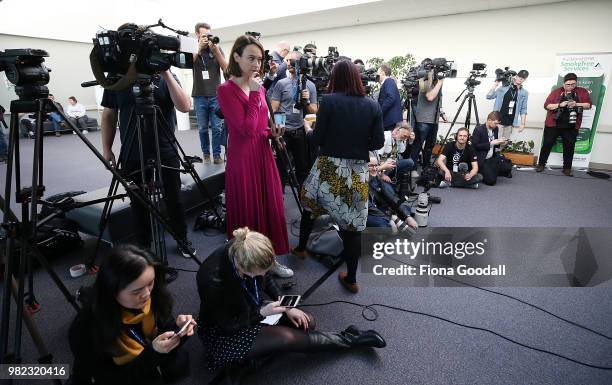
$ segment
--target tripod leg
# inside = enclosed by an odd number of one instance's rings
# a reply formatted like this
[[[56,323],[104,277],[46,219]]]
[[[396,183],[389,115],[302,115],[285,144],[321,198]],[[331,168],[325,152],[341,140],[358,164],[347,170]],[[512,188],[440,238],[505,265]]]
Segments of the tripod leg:
[[[108,222],[109,220],[113,205],[113,201],[108,199],[105,203],[102,213],[98,228],[99,230],[96,240],[94,250],[90,258],[87,262],[86,265],[88,269],[95,269],[96,258],[98,254],[102,238]],[[119,184],[114,176],[109,187],[108,197],[115,195],[117,192]]]
[[[480,125],[479,117],[478,112],[476,100],[474,95],[471,96],[471,102],[472,100],[475,115],[476,121],[476,125]]]

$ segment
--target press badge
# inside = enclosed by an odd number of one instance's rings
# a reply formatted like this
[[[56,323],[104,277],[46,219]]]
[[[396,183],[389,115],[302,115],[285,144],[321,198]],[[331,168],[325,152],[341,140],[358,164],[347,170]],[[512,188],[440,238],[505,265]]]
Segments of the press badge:
[[[456,164],[453,164],[453,172],[457,173],[458,171],[458,164],[454,163]]]
[[[300,110],[295,108],[296,107],[293,107],[292,112],[293,114],[297,114],[300,113]]]
[[[508,109],[508,114],[511,115],[513,114],[514,107],[515,105],[515,101],[513,100],[509,102]]]
[[[210,79],[209,75],[209,72],[207,70],[203,70],[202,72],[202,76],[203,80],[208,80]]]

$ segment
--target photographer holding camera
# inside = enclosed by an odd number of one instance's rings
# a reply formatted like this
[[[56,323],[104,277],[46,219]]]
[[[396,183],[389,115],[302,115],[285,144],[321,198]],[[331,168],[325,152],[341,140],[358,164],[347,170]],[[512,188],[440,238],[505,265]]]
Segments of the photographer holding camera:
[[[493,111],[499,111],[501,114],[501,123],[502,129],[501,136],[509,139],[512,133],[513,127],[518,127],[519,132],[524,131],[527,113],[528,93],[523,84],[530,73],[525,70],[521,70],[514,76],[510,82],[504,82],[504,78],[499,76],[504,74],[500,72],[492,87],[486,96],[487,99],[495,99]]]
[[[125,176],[131,179],[135,184],[141,184],[140,161],[138,137],[135,132],[137,122],[135,109],[136,99],[130,88],[119,91],[105,90],[101,104],[104,108],[102,115],[101,132],[103,155],[105,159],[115,166],[115,157],[112,147],[116,132],[118,118],[123,157],[122,170]],[[195,250],[188,239],[183,207],[179,198],[181,184],[179,170],[180,164],[178,155],[171,140],[163,132],[164,128],[158,125],[158,140],[156,144],[153,121],[143,127],[143,139],[142,143],[144,162],[156,159],[156,149],[159,144],[160,157],[163,167],[161,176],[164,184],[164,192],[163,197],[169,218],[174,230],[195,255]],[[165,120],[165,124],[172,133],[175,129],[176,121],[175,108],[182,112],[188,112],[191,107],[191,99],[182,89],[176,77],[167,69],[159,75],[154,76],[152,83],[154,87],[153,95],[156,104],[160,109]],[[151,229],[148,209],[137,201],[132,200],[131,204],[135,225],[137,241],[144,247],[149,247],[151,242]],[[130,148],[124,149],[129,132],[134,138]],[[178,251],[184,256],[189,258],[189,252],[179,247]]]
[[[286,77],[287,73],[287,63],[285,59],[290,52],[290,46],[288,42],[284,41],[280,41],[269,57],[269,70],[263,81],[263,85],[269,97],[277,82]]]
[[[274,112],[285,113],[286,119],[285,132],[283,136],[287,148],[292,155],[297,180],[300,186],[305,180],[309,170],[308,155],[308,150],[303,120],[304,114],[315,114],[318,108],[316,87],[310,80],[298,85],[303,79],[298,79],[296,75],[296,65],[299,65],[300,53],[294,50],[287,57],[289,58],[287,68],[288,75],[277,82],[272,92],[271,99],[271,107]],[[278,163],[282,161],[278,155],[277,162],[282,186],[284,186],[287,179],[286,170]],[[303,87],[302,93],[298,91]]]
[[[209,123],[212,133],[212,151],[214,165],[223,163],[221,156],[221,137],[222,125],[221,120],[215,113],[218,107],[217,94],[217,88],[221,83],[221,72],[225,72],[227,65],[223,52],[217,44],[219,39],[210,34],[211,26],[206,23],[196,23],[195,30],[199,44],[199,52],[194,54],[193,77],[193,85],[192,94],[198,126],[201,147],[203,155],[204,163],[208,163],[210,159],[210,148],[208,131]]]
[[[561,136],[563,144],[563,174],[567,176],[573,176],[571,171],[575,144],[578,132],[581,126],[583,110],[591,108],[592,101],[589,93],[587,89],[577,86],[577,75],[574,73],[569,73],[564,76],[563,86],[555,89],[548,96],[544,104],[547,114],[545,122],[544,135],[542,146],[536,171],[541,173],[544,169],[552,148],[555,143],[557,138]]]
[[[435,143],[438,130],[438,115],[442,118],[445,123],[448,121],[442,109],[442,88],[445,76],[441,73],[435,75],[434,70],[430,70],[427,75],[427,79],[423,78],[419,79],[419,91],[415,113],[415,121],[416,119],[415,132],[416,136],[411,156],[416,166],[419,154],[423,149],[422,156],[422,166],[426,167],[431,165],[431,155]],[[432,67],[432,59],[426,58],[421,63],[421,67]]]

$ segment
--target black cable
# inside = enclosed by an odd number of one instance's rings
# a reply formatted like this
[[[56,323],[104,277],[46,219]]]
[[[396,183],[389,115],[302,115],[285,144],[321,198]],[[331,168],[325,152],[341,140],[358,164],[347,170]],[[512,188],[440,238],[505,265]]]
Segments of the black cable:
[[[477,289],[487,292],[491,293],[511,299],[543,312],[553,317],[577,327],[602,337],[609,340],[612,340],[612,337],[592,329],[586,326],[582,325],[551,312],[539,306],[535,305],[523,300],[508,294],[503,293],[477,286],[463,281],[445,276],[441,276],[441,277],[454,282]],[[390,256],[386,257],[398,263],[404,264],[418,268],[418,266],[395,258]]]
[[[184,269],[173,267],[169,269],[173,270],[187,272],[193,273],[197,273],[199,271],[195,270]]]
[[[525,344],[505,336],[492,330],[480,327],[464,324],[447,319],[443,317],[431,314],[402,308],[383,304],[375,303],[367,305],[349,301],[337,300],[324,303],[314,304],[302,304],[297,307],[308,307],[325,306],[338,303],[347,304],[357,306],[362,308],[362,317],[369,321],[375,321],[378,317],[378,312],[373,308],[376,306],[393,310],[429,317],[453,324],[454,325],[470,329],[486,332],[492,334],[509,342],[528,349],[555,356],[586,367],[603,370],[612,370],[612,367],[595,365],[584,362],[550,351]],[[369,318],[365,316],[366,309],[370,311],[375,315]]]

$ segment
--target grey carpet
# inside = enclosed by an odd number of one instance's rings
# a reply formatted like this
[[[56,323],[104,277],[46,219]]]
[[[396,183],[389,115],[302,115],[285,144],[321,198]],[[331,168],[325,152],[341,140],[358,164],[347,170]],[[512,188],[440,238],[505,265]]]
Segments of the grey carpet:
[[[518,347],[490,334],[464,328],[424,316],[379,309],[379,319],[371,323],[362,318],[360,307],[337,305],[307,308],[316,316],[319,330],[339,330],[350,324],[379,330],[389,343],[386,349],[314,354],[283,354],[264,366],[257,375],[250,375],[244,383],[255,384],[567,384],[612,384],[612,372],[586,368],[555,357]],[[359,278],[362,289],[358,295],[350,295],[342,290],[334,273],[305,301],[310,304],[338,300],[354,301],[365,304],[378,302],[445,317],[454,321],[491,329],[520,342],[594,364],[612,366],[612,341],[599,337],[514,301],[475,289],[458,287],[416,288],[384,285],[373,276],[361,274]],[[609,201],[611,182],[594,179],[577,172],[575,178],[563,177],[556,170],[544,175],[516,171],[512,179],[501,178],[495,187],[483,186],[479,191],[452,189],[430,191],[442,198],[442,203],[431,208],[430,226],[561,227],[610,227],[612,223],[612,205]],[[499,288],[495,290],[516,296],[612,336],[612,304],[609,300],[611,282],[607,281],[590,288]],[[45,137],[45,182],[47,195],[72,190],[92,190],[105,186],[111,178],[75,136]],[[43,308],[34,317],[48,347],[54,355],[54,362],[71,363],[71,355],[67,345],[66,334],[74,312],[45,273],[38,269],[35,274],[35,293]],[[169,286],[176,298],[175,313],[197,313],[199,304],[193,272],[179,272],[179,278]],[[294,292],[302,293],[328,270],[311,259],[282,258],[296,272]],[[71,292],[93,281],[91,276],[74,279],[68,278],[67,267],[82,261],[92,251],[93,239],[88,237],[83,249],[51,263]],[[205,384],[212,378],[204,364],[204,352],[199,341],[194,338],[185,345],[192,357],[192,373],[182,384]],[[225,241],[223,233],[208,237],[198,233],[190,233],[201,259]],[[178,138],[192,154],[199,152],[197,131],[178,132]],[[176,267],[197,270],[196,264],[175,254],[173,241],[168,239],[170,264]],[[297,234],[297,227],[290,224],[299,217],[293,199],[288,188],[285,195],[289,231]],[[29,335],[24,331],[24,361],[35,362],[38,357]],[[24,157],[23,178],[29,178],[31,163]],[[31,153],[32,141],[21,140],[22,152]],[[87,137],[99,147],[99,133],[91,133]],[[0,180],[4,180],[6,165],[0,165]],[[190,227],[197,213],[187,215]],[[290,234],[290,243],[295,244],[295,237]]]

